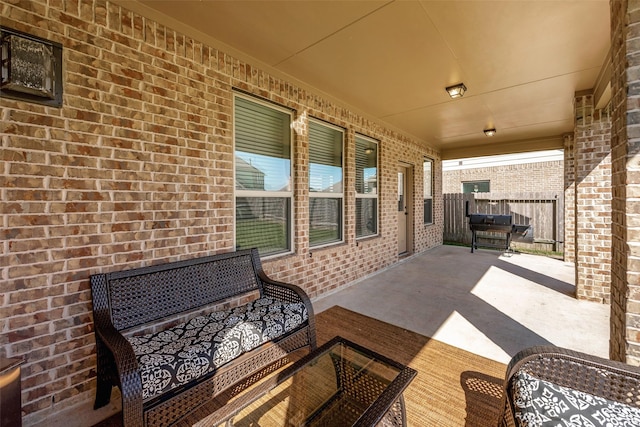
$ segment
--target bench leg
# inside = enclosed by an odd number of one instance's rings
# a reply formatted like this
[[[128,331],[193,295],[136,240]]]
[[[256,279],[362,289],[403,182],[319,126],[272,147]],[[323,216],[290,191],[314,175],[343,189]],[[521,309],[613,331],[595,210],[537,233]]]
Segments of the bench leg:
[[[97,383],[96,396],[94,406],[94,410],[106,406],[110,402],[112,387],[111,383],[102,379],[98,376]]]

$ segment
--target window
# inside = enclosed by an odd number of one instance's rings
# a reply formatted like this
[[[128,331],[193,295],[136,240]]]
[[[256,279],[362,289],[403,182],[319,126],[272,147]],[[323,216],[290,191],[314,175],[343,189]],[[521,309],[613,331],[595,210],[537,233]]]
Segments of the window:
[[[309,127],[309,245],[314,246],[324,245],[342,241],[343,237],[342,227],[343,208],[343,131],[315,120],[309,120]]]
[[[462,193],[490,192],[490,181],[478,181],[462,182]]]
[[[290,112],[237,96],[235,100],[235,187],[236,191],[235,206],[236,223],[235,232],[236,249],[258,248],[261,255],[269,255],[290,252],[292,248],[292,178],[291,119]]]
[[[368,237],[378,233],[377,225],[378,221],[378,187],[377,158],[378,146],[377,142],[368,138],[358,135],[355,142],[356,184],[356,238]]]
[[[423,199],[424,215],[424,224],[433,224],[433,160],[429,159],[425,159],[423,163],[423,187],[424,195]]]

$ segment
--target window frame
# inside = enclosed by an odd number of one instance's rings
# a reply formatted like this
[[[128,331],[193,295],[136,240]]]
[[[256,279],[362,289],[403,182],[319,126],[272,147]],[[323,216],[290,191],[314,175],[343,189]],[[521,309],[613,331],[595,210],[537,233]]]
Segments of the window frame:
[[[491,180],[487,179],[488,180],[478,180],[462,181],[461,184],[461,193],[466,194],[480,193],[484,193],[486,191],[479,191],[465,192],[463,187],[467,184],[478,184],[482,183],[482,184],[486,183],[488,186],[489,190],[488,192],[492,191],[491,190]]]
[[[233,166],[233,229],[234,233],[233,240],[233,246],[237,251],[237,233],[238,229],[237,220],[237,202],[238,198],[283,198],[288,199],[288,224],[286,228],[288,237],[287,248],[282,251],[266,253],[260,253],[261,258],[271,258],[291,254],[295,252],[295,219],[294,180],[295,138],[293,127],[294,119],[294,111],[280,105],[252,96],[237,92],[233,93],[233,119],[232,142]],[[236,188],[237,167],[236,152],[237,144],[236,140],[237,132],[237,121],[236,117],[237,107],[237,99],[241,99],[278,112],[286,114],[289,118],[289,143],[290,147],[289,158],[289,191],[252,190],[244,190]]]
[[[426,209],[423,213],[423,225],[430,225],[434,224],[434,205],[433,201],[434,199],[434,183],[435,171],[434,169],[435,163],[434,159],[428,157],[424,157],[423,162],[423,211],[426,204],[426,200],[431,200],[430,209],[431,210],[430,217],[431,221],[429,222],[426,221]],[[425,184],[426,178],[424,175],[426,174],[426,166],[428,163],[430,166],[430,176],[429,181],[430,185],[429,192],[431,194],[427,194],[427,189]]]
[[[311,155],[308,161],[309,167],[307,185],[309,197],[309,216],[308,220],[309,228],[309,247],[315,249],[343,243],[345,242],[345,187],[344,183],[345,173],[345,149],[346,131],[345,129],[316,118],[310,116],[309,120],[309,150],[311,147],[311,123],[326,127],[341,133],[341,150],[340,154],[341,160],[340,164],[341,172],[342,191],[338,193],[323,192],[311,191]],[[311,218],[312,214],[311,207],[312,198],[340,199],[339,224],[339,239],[328,242],[312,244],[311,239]]]
[[[355,235],[357,240],[372,238],[380,235],[380,203],[379,196],[380,174],[380,159],[379,155],[380,149],[380,141],[364,135],[356,133],[354,141],[354,162],[356,161],[358,154],[358,141],[359,139],[370,144],[375,145],[375,153],[376,183],[375,187],[376,191],[372,193],[362,193],[358,192],[357,184],[355,187],[355,206],[354,206],[356,218],[355,224],[357,225],[357,218],[358,214],[357,209],[357,203],[358,199],[364,200],[367,199],[376,199],[376,207],[375,216],[376,228],[375,233],[358,236],[358,228],[356,225]],[[357,175],[357,164],[354,164],[354,173]],[[357,176],[356,177],[356,184],[357,182]]]

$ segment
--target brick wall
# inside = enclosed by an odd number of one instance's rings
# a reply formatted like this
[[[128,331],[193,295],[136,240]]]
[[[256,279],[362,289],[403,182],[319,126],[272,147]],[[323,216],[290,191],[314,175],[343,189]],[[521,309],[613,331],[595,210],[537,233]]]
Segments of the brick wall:
[[[612,55],[612,136],[611,141],[612,163],[612,184],[613,188],[612,215],[613,238],[612,245],[611,310],[610,358],[640,366],[640,269],[638,243],[640,236],[637,229],[640,222],[640,204],[637,199],[640,194],[640,178],[638,174],[640,134],[639,130],[640,116],[640,47],[637,43],[637,38],[640,33],[640,4],[625,0],[611,1]]]
[[[443,174],[443,193],[462,193],[462,182],[489,180],[491,192],[537,192],[554,191],[561,195],[563,191],[563,161],[550,161],[521,164],[507,165],[446,171]]]
[[[575,180],[574,135],[564,135],[564,208],[564,260],[568,262],[575,262],[575,240],[576,236],[575,231]]]
[[[275,278],[300,285],[314,298],[397,261],[396,186],[398,161],[414,165],[414,253],[442,243],[441,162],[436,151],[300,87],[107,1],[0,0],[2,25],[63,44],[64,102],[60,109],[4,99],[0,100],[2,206],[0,356],[24,357],[22,401],[25,425],[48,424],[66,410],[90,409],[95,391],[95,360],[88,276],[93,274],[232,250],[234,237],[232,107],[234,88],[291,108],[302,123],[311,115],[347,129],[345,184],[346,192],[345,244],[308,251],[307,138],[304,131],[294,139],[295,254],[264,262],[267,272]],[[355,242],[354,141],[356,131],[380,141],[380,237]],[[422,226],[422,161],[425,155],[435,159],[434,225]],[[66,416],[66,426],[87,423],[77,416]]]
[[[610,144],[611,132],[611,119],[609,110],[594,110],[593,95],[576,96],[575,102],[576,118],[574,136],[575,187],[575,232],[576,296],[580,299],[609,303],[610,299],[611,264],[611,201],[612,197],[611,178],[611,148]]]

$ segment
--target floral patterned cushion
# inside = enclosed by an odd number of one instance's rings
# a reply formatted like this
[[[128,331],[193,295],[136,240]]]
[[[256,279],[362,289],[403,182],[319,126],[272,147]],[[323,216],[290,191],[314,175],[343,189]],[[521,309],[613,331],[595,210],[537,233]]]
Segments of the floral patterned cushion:
[[[579,391],[553,384],[536,378],[525,372],[521,371],[513,379],[515,418],[518,425],[524,427],[595,427],[600,426],[615,427],[640,426],[640,409]]]
[[[160,332],[139,336],[128,337],[138,361],[142,379],[143,391],[143,399],[148,399],[213,371],[242,354],[255,348],[268,341],[273,340],[294,329],[307,320],[308,314],[303,303],[286,303],[270,298],[262,298],[231,310],[214,312],[206,316],[198,316],[185,323]]]

